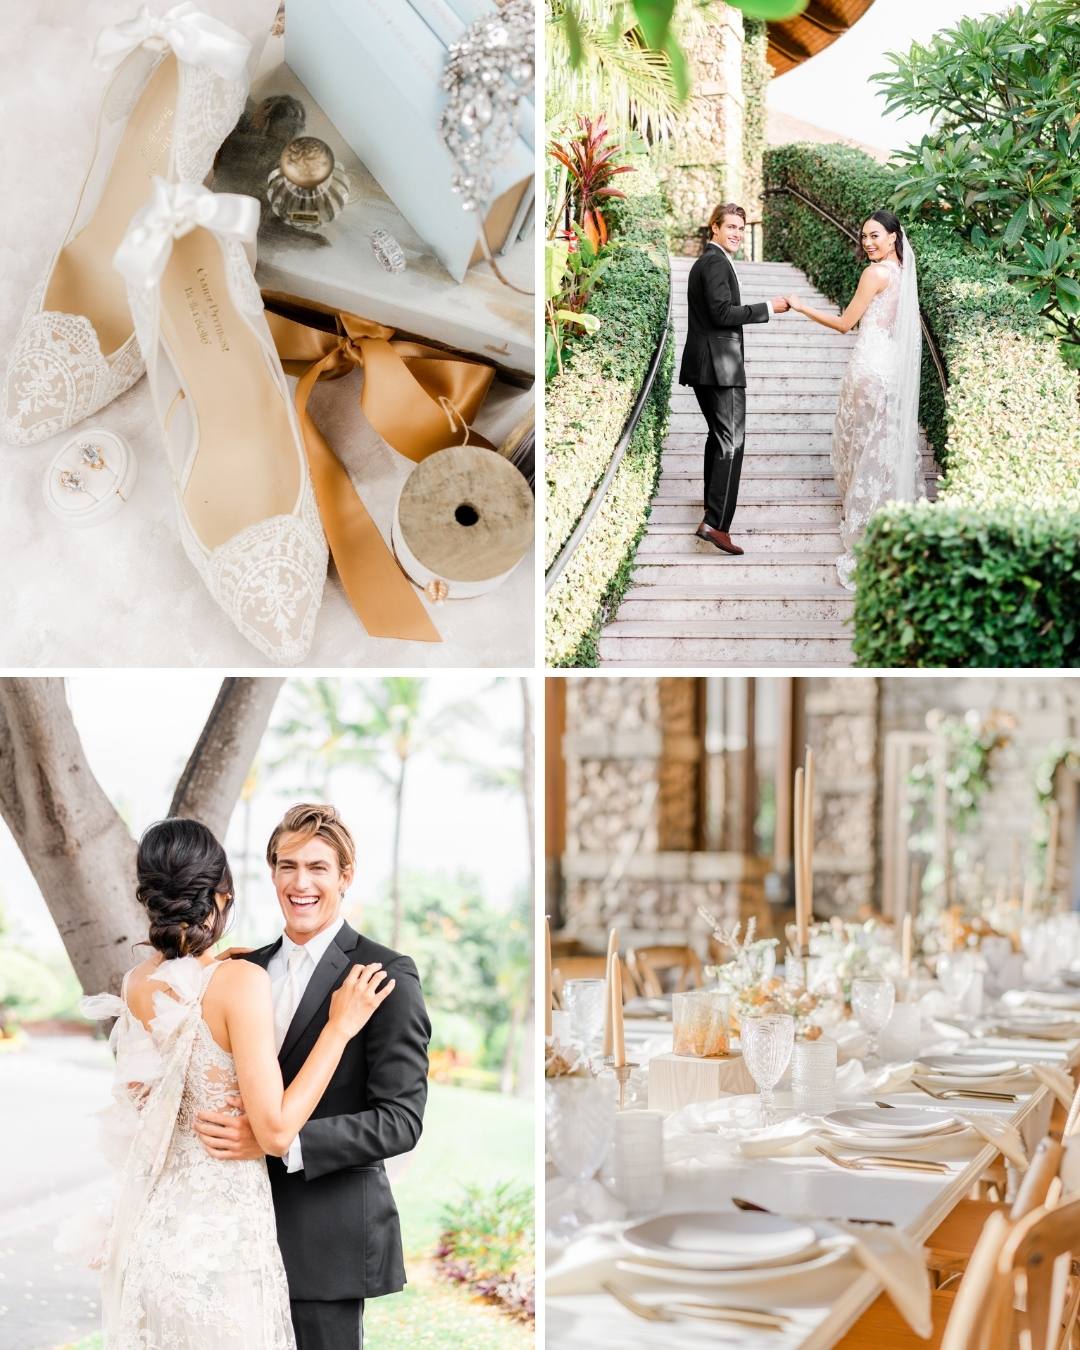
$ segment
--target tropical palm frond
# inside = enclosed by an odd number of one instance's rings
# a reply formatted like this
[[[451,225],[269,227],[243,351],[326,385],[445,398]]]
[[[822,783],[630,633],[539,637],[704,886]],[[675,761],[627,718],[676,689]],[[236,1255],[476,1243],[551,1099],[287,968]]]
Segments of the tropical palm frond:
[[[549,0],[546,30],[548,116],[556,116],[569,110],[606,114],[611,125],[621,130],[636,128],[649,140],[664,141],[672,130],[680,106],[668,56],[644,46],[632,25],[613,23],[611,6],[572,0],[576,23],[573,35],[567,15],[568,0]],[[580,43],[581,59],[575,63],[571,46]]]

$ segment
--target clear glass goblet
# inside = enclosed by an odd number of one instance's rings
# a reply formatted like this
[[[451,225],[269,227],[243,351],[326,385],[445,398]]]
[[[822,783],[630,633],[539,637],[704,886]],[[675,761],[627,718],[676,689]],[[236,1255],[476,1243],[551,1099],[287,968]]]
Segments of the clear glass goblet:
[[[952,953],[943,953],[937,958],[936,975],[943,990],[953,1003],[957,1012],[961,1011],[965,999],[971,987],[976,967],[976,959],[974,953],[963,951]]]
[[[852,1011],[868,1038],[868,1048],[865,1062],[880,1062],[878,1043],[879,1034],[891,1017],[895,1001],[895,987],[890,979],[879,977],[862,977],[852,981]]]
[[[795,1027],[794,1018],[786,1014],[769,1014],[760,1016],[742,1017],[740,1024],[740,1042],[744,1062],[760,1092],[762,1124],[767,1127],[775,1123],[776,1115],[773,1090],[785,1072],[792,1055]]]
[[[589,1190],[597,1185],[593,1179],[606,1158],[614,1136],[616,1112],[611,1080],[597,1079],[589,1075],[554,1078],[545,1082],[545,1115],[547,1151],[556,1170],[570,1185],[570,1204],[554,1228],[567,1237],[590,1219]]]
[[[570,1018],[570,1038],[581,1046],[587,1056],[591,1057],[600,1053],[602,1049],[605,1014],[605,997],[606,983],[603,979],[584,978],[566,980],[563,987],[563,1001]]]

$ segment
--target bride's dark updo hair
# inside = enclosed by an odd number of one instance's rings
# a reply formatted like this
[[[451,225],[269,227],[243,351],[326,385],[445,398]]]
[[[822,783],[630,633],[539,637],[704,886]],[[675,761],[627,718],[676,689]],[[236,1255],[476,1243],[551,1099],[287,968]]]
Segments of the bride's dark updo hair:
[[[895,235],[895,244],[897,259],[902,265],[903,261],[903,235],[901,223],[895,214],[887,210],[882,209],[874,212],[866,219],[876,221],[889,233]]]
[[[148,942],[167,959],[200,955],[216,943],[225,930],[233,905],[233,880],[223,846],[203,823],[188,818],[169,818],[151,825],[140,838],[137,860],[137,899],[146,909],[149,920]],[[214,895],[225,894],[229,898],[220,909]]]

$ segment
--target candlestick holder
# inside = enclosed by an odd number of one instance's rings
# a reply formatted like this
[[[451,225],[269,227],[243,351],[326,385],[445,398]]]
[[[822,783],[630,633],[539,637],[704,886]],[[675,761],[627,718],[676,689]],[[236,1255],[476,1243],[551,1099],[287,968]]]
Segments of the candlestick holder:
[[[618,1085],[618,1111],[625,1110],[625,1091],[632,1070],[640,1066],[636,1063],[628,1062],[624,1065],[611,1065]]]

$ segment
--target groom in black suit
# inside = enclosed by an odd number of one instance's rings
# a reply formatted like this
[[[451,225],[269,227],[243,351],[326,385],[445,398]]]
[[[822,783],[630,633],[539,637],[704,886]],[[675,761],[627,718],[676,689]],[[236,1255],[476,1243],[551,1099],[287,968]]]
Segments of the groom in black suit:
[[[732,542],[729,532],[737,502],[745,439],[745,387],[743,325],[764,322],[788,309],[785,298],[743,306],[733,260],[742,245],[746,219],[743,207],[727,202],[715,208],[708,223],[709,237],[703,253],[691,269],[688,280],[688,331],[680,370],[679,383],[692,386],[708,428],[704,454],[704,519],[695,534],[727,554],[740,555],[744,550]]]
[[[270,838],[266,854],[285,923],[284,934],[267,947],[238,953],[270,973],[283,1082],[287,1087],[305,1061],[328,1018],[330,997],[353,966],[378,962],[397,986],[359,1034],[350,1040],[318,1106],[282,1158],[267,1157],[280,1246],[286,1272],[298,1350],[357,1350],[362,1346],[364,1299],[400,1291],[406,1283],[398,1215],[383,1161],[411,1151],[420,1137],[427,1090],[429,1022],[414,961],[353,931],[339,911],[356,862],[354,840],[332,806],[301,804],[290,809]],[[201,1112],[195,1127],[215,1157],[241,1159],[263,1156],[245,1115]]]

